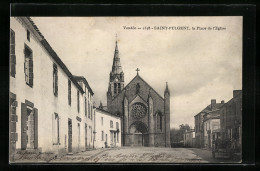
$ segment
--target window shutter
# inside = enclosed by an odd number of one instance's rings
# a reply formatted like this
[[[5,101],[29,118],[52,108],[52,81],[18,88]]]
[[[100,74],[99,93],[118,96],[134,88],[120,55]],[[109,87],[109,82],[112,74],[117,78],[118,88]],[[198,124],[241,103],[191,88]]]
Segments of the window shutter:
[[[33,84],[33,61],[31,58],[29,61],[29,84],[32,88]]]
[[[25,103],[21,103],[21,149],[24,150],[26,149],[27,145],[27,107]]]
[[[60,117],[56,118],[58,119],[58,144],[60,144],[60,129],[61,123],[60,125],[61,121],[61,118]]]
[[[58,70],[56,70],[56,76],[55,83],[56,81],[55,85],[56,87],[55,86],[56,94],[57,96],[58,94]]]
[[[32,109],[34,110],[34,148],[37,149],[38,147],[38,109],[36,108]]]

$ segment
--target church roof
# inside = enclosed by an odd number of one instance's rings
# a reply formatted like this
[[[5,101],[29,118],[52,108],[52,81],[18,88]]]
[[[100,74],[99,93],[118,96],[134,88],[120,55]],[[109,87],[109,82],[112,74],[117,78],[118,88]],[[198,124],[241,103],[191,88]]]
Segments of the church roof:
[[[138,73],[137,75],[122,89],[125,90],[126,90],[126,87],[130,84],[136,79],[139,78],[140,79],[152,90],[163,100],[165,99],[151,87]],[[125,91],[121,91],[121,92],[117,94],[114,98],[114,99],[122,93]]]
[[[120,74],[122,71],[123,73],[120,61],[118,48],[117,44],[117,40],[116,42],[116,46],[115,49],[113,62],[112,71],[113,74]]]

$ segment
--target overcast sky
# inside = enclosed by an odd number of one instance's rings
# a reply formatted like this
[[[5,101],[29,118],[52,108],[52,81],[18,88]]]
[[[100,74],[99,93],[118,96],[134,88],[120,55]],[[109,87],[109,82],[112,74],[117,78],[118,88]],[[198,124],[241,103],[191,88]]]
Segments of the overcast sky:
[[[112,66],[116,35],[118,35],[118,45],[122,68],[125,76],[125,85],[131,81],[136,74],[136,67],[140,68],[139,75],[149,84],[162,96],[165,88],[165,82],[168,82],[171,95],[171,128],[177,128],[181,124],[188,124],[194,127],[194,116],[202,110],[209,104],[211,99],[216,99],[218,104],[222,99],[226,102],[232,98],[234,89],[242,89],[242,17],[31,17],[39,29],[58,55],[74,75],[83,75],[88,81],[95,94],[94,99],[97,105],[102,99],[103,105],[106,105],[106,94],[108,87],[109,76]],[[130,26],[141,27],[148,26],[152,27],[157,26],[189,26],[190,30],[125,30],[122,26]],[[225,30],[192,30],[192,27],[215,27],[213,26],[225,27]]]

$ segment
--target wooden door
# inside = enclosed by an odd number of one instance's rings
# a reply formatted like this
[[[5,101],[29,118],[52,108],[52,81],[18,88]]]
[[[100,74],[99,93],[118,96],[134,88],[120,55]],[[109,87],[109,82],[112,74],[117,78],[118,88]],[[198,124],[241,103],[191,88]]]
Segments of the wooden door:
[[[72,122],[70,118],[68,121],[68,152],[71,153],[72,151]]]

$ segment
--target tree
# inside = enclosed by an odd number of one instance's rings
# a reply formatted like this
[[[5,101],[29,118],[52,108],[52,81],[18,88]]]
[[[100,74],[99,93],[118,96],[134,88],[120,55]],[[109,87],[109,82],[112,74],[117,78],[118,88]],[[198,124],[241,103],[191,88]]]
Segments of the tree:
[[[185,130],[189,131],[190,130],[190,126],[187,124],[181,124],[180,126],[179,124],[179,129],[174,128],[170,130],[170,137],[171,135],[170,139],[171,143],[175,142],[179,142],[183,140],[183,134],[187,131]]]

